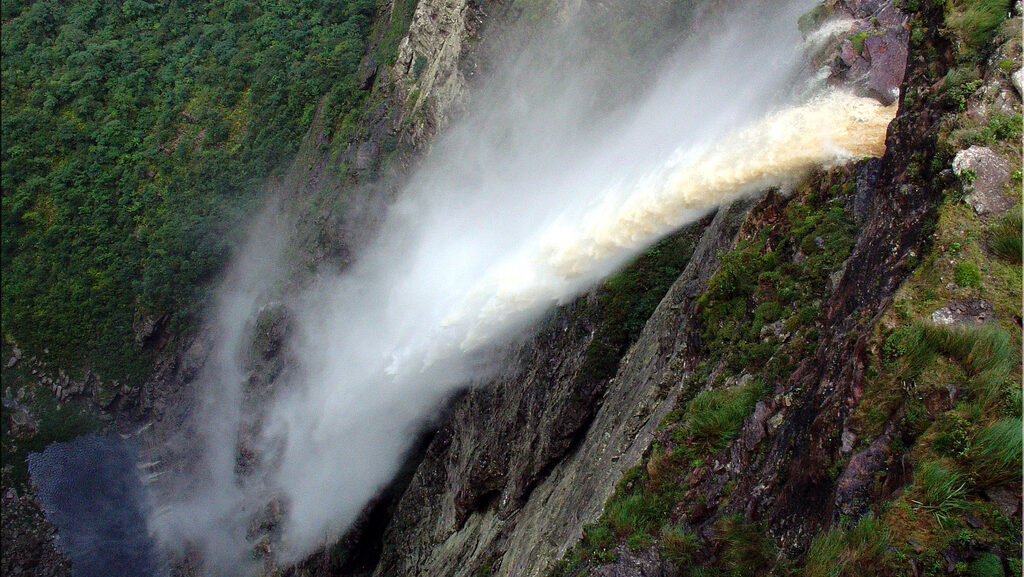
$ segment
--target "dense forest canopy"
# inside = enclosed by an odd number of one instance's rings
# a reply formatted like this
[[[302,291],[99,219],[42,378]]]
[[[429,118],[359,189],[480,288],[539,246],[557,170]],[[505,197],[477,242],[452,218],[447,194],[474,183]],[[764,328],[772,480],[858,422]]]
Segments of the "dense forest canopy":
[[[327,106],[333,116],[350,110],[364,98],[355,76],[371,30],[372,0],[188,1],[174,0],[4,1],[2,5],[2,198],[3,334],[34,353],[46,348],[66,366],[90,367],[106,378],[124,378],[144,370],[149,361],[133,340],[133,320],[164,315],[181,324],[201,301],[199,290],[225,259],[227,230],[256,196],[260,182],[294,155],[318,105]]]

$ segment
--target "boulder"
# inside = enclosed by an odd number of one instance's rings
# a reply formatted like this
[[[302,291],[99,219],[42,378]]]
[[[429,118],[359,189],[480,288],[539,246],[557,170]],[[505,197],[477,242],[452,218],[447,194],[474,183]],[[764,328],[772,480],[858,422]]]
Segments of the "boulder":
[[[964,200],[979,214],[1001,213],[1012,207],[1014,203],[1003,195],[1003,189],[1010,176],[1011,164],[989,148],[975,145],[958,153],[953,160],[952,167],[956,175],[969,182],[969,192]]]

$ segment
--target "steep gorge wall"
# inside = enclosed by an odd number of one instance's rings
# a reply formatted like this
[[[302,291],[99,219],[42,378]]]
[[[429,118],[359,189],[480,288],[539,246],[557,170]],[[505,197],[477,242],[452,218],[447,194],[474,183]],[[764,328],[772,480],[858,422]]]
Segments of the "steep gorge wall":
[[[852,76],[866,92],[887,99],[899,85],[900,110],[890,129],[884,158],[815,174],[792,201],[773,195],[723,208],[704,229],[693,258],[645,326],[642,335],[621,360],[615,378],[585,392],[601,407],[580,405],[581,397],[565,394],[578,375],[580,351],[588,336],[561,314],[520,353],[529,360],[519,373],[468,393],[456,402],[400,500],[385,536],[381,561],[374,575],[544,575],[577,543],[586,524],[596,522],[626,471],[643,460],[652,477],[651,445],[671,445],[670,434],[658,429],[667,415],[716,382],[762,381],[767,391],[726,448],[705,458],[672,481],[685,489],[670,517],[712,540],[722,519],[734,514],[762,528],[785,557],[805,551],[813,536],[841,518],[858,518],[909,480],[906,459],[889,448],[903,415],[893,413],[873,443],[859,445],[848,424],[868,385],[865,374],[877,325],[924,250],[944,187],[951,185],[946,167],[921,163],[935,153],[941,119],[951,111],[941,96],[905,102],[904,95],[935,93],[935,81],[955,65],[945,38],[936,32],[942,25],[942,8],[922,6],[915,25],[920,35],[910,43],[907,19],[889,2],[829,2],[828,8],[870,20],[883,31],[866,33],[868,49],[856,57],[846,39],[837,74]],[[828,198],[839,190],[851,191],[840,199],[857,222],[849,256],[830,270],[826,291],[815,304],[821,315],[800,350],[780,348],[778,355],[789,355],[786,373],[775,374],[755,365],[733,374],[726,365],[698,366],[721,357],[704,342],[705,326],[698,302],[724,255],[740,241],[752,242],[785,213],[788,205],[809,197]],[[591,565],[594,575],[672,575],[676,569],[655,552],[619,548],[615,563]],[[550,438],[562,438],[568,429],[578,440],[551,450]],[[550,338],[560,327],[566,337]]]

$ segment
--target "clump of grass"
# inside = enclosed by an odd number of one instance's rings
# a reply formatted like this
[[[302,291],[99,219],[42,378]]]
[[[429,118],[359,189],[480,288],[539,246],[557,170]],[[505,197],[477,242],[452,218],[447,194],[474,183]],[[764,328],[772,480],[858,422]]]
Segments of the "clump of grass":
[[[969,390],[988,401],[995,400],[1001,395],[1013,372],[1019,363],[1009,335],[1002,329],[994,325],[966,328],[954,328],[923,323],[917,323],[898,330],[891,334],[885,345],[885,353],[891,362],[897,363],[901,376],[912,379],[931,364],[939,353],[949,356],[958,361],[969,375]]]
[[[969,577],[1002,577],[1004,574],[1001,560],[998,555],[991,553],[985,553],[980,558],[973,562],[968,567],[968,573]]]
[[[692,564],[696,553],[700,546],[700,539],[694,532],[675,526],[662,528],[660,546],[662,556],[682,567]]]
[[[961,38],[968,48],[975,50],[983,47],[988,43],[1008,14],[1011,2],[1007,0],[961,0],[947,3],[946,24]]]
[[[1020,210],[1014,209],[1007,213],[989,228],[988,232],[987,245],[993,253],[999,257],[1014,263],[1021,263],[1022,257],[1022,214]]]
[[[960,512],[966,508],[967,480],[962,474],[936,463],[926,463],[914,474],[914,494],[916,498],[911,499],[918,510],[924,510],[933,513],[940,525],[944,525]]]
[[[704,391],[692,400],[686,410],[685,425],[673,433],[678,442],[688,444],[704,454],[720,450],[730,441],[742,425],[743,420],[753,409],[755,404],[764,394],[764,387],[759,381],[751,380],[745,383],[726,389]]]
[[[717,524],[716,529],[718,533],[717,539],[723,546],[721,557],[724,565],[730,575],[746,576],[766,575],[772,569],[775,559],[775,547],[765,539],[764,535],[748,522],[740,515],[731,515],[720,520]]]
[[[971,467],[974,480],[978,486],[985,487],[1014,480],[1020,478],[1022,467],[1022,418],[1005,418],[994,422],[977,433],[974,437],[967,455],[967,460]]]
[[[650,548],[653,544],[653,538],[648,532],[639,532],[631,535],[625,540],[625,546],[635,551],[642,551]]]
[[[620,535],[631,535],[642,532],[648,534],[658,528],[668,511],[667,504],[653,494],[641,490],[621,499],[617,499],[610,503],[606,510],[607,519],[612,529]]]
[[[878,570],[890,563],[891,533],[887,526],[872,515],[863,517],[854,527],[834,527],[816,536],[812,542],[806,556],[807,563],[804,575],[808,577],[856,577],[863,574],[865,566]]]

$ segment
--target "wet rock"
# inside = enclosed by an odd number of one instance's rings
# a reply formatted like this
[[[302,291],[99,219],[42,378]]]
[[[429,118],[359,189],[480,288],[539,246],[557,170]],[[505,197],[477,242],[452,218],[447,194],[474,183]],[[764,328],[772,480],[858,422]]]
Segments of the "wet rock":
[[[367,55],[360,63],[357,73],[357,78],[361,89],[366,90],[371,88],[378,74],[380,66],[379,61],[371,55]]]
[[[864,0],[847,2],[839,6],[836,18],[850,18],[856,20],[837,48],[826,54],[830,59],[834,54],[832,80],[837,83],[852,83],[868,95],[875,97],[887,105],[895,103],[898,99],[907,64],[909,32],[905,27],[906,17],[896,8],[891,0]]]
[[[968,187],[970,191],[964,200],[979,214],[1002,213],[1013,206],[1013,201],[1003,196],[1003,189],[1010,176],[1012,165],[989,148],[976,145],[961,151],[955,156],[952,166],[955,173],[963,179],[969,181]]]
[[[38,504],[30,493],[21,494],[13,488],[8,488],[4,493],[2,499],[2,555],[0,555],[0,575],[30,575],[36,577],[67,577],[71,575],[70,564],[57,545],[55,528],[44,517]]]
[[[840,452],[843,454],[847,454],[852,451],[857,438],[855,434],[852,431],[844,430],[841,436],[841,445]]]
[[[380,149],[378,144],[372,141],[368,141],[360,144],[356,152],[354,165],[357,170],[368,170],[374,167],[378,158]]]
[[[23,356],[22,351],[18,347],[14,346],[12,349],[12,354],[7,363],[5,368],[11,368],[15,366],[21,360]]]
[[[160,339],[162,330],[168,318],[166,315],[156,316],[137,313],[133,323],[133,334],[135,342],[141,346],[145,347],[155,345]]]
[[[857,177],[856,184],[856,194],[853,204],[853,209],[854,217],[857,223],[862,223],[867,216],[872,197],[872,192],[875,188],[882,166],[881,159],[874,158],[867,161]]]

